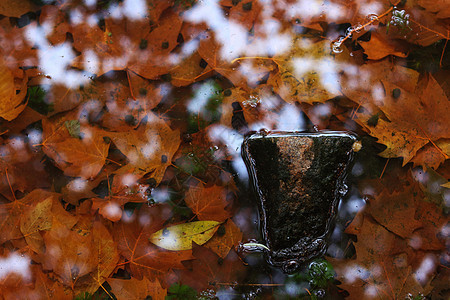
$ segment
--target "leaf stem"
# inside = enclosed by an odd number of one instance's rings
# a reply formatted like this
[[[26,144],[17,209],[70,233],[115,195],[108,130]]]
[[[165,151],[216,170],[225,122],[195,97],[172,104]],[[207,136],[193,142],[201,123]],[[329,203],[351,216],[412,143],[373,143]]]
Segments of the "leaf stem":
[[[253,57],[240,57],[236,58],[231,61],[232,64],[238,61],[242,60],[253,59],[257,59],[270,60],[274,61],[274,59],[270,57],[260,57],[257,56]]]
[[[266,246],[262,244],[258,243],[244,243],[246,244],[242,244],[241,246],[246,247],[252,247],[263,248],[265,250],[270,251],[270,249]]]
[[[384,173],[389,162],[390,158],[388,158],[380,175],[379,179],[381,179]]]
[[[5,172],[8,183],[9,186],[13,197],[14,201],[18,201],[17,200],[15,196],[14,191],[10,182],[10,181],[7,168],[5,168]]]
[[[226,286],[234,287],[239,286],[259,287],[270,287],[285,286],[285,284],[279,283],[241,283],[236,283],[218,282],[211,282],[211,285]]]

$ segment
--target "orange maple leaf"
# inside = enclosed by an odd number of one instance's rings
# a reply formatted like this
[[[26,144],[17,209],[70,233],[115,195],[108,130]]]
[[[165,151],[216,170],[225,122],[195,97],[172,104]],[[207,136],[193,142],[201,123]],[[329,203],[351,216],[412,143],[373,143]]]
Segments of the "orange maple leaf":
[[[227,196],[228,192],[225,187],[218,186],[214,186],[206,188],[201,184],[196,187],[191,187],[188,191],[186,195],[185,201],[188,206],[196,215],[199,220],[212,220],[221,222],[225,220],[231,216],[230,212],[225,209],[228,205]]]
[[[113,273],[119,259],[119,255],[116,244],[110,232],[101,221],[98,220],[93,223],[92,229],[89,235],[92,240],[92,251],[91,256],[94,257],[95,267],[91,273],[77,280],[75,287],[75,291],[86,292],[93,294],[100,286],[108,294],[107,290],[103,286],[103,284],[108,277]]]
[[[450,103],[437,82],[430,75],[429,79],[425,87],[413,93],[407,91],[398,86],[387,81],[382,80],[381,82],[386,92],[378,106],[384,113],[388,119],[388,122],[380,118],[375,126],[371,126],[366,123],[371,116],[360,112],[357,115],[360,121],[372,135],[378,138],[380,143],[385,144],[388,148],[379,155],[387,158],[396,157],[404,157],[403,165],[410,161],[416,154],[419,149],[429,143],[433,143],[442,138],[450,138],[450,125],[447,118],[450,113]],[[442,152],[443,161],[449,156]],[[392,96],[394,91],[398,91],[398,97]]]
[[[424,292],[424,290],[415,277],[412,268],[409,264],[407,255],[408,247],[407,243],[367,217],[364,217],[363,222],[358,234],[358,242],[355,243],[356,253],[356,260],[338,260],[328,258],[333,265],[337,274],[337,279],[343,283],[340,286],[350,292],[352,299],[358,299],[372,298],[377,299],[400,299],[411,293],[415,295]]]
[[[228,254],[232,248],[236,246],[242,240],[243,234],[237,225],[230,219],[225,222],[227,223],[221,225],[218,229],[216,233],[204,246],[212,250],[219,256],[224,259]]]
[[[166,169],[172,162],[172,158],[179,146],[180,142],[180,135],[179,130],[173,130],[161,119],[152,113],[147,114],[147,123],[132,131],[114,132],[104,132],[104,135],[109,136],[116,146],[128,159],[129,163],[115,172],[118,174],[127,173],[131,173],[143,175],[147,173],[151,173],[151,177],[155,179],[158,185],[161,181]]]
[[[133,174],[127,173],[114,176],[111,188],[109,188],[110,192],[109,195],[104,198],[93,198],[92,210],[96,211],[98,208],[100,214],[106,218],[114,222],[120,220],[122,216],[123,206],[127,203],[131,202],[136,203],[143,203],[148,201],[146,195],[147,186],[138,183],[140,176]]]
[[[242,262],[234,251],[231,251],[224,260],[206,247],[194,245],[192,252],[196,259],[185,263],[189,266],[187,270],[176,270],[181,282],[200,291],[210,288],[215,289],[216,284],[234,282],[244,275],[245,268]]]
[[[77,281],[84,276],[95,270],[97,261],[92,240],[89,235],[82,235],[68,228],[63,224],[59,222],[53,222],[52,228],[44,234],[44,238],[46,251],[42,256],[42,263],[45,270],[53,270],[60,278],[62,283],[73,288]]]
[[[95,127],[87,125],[81,125],[76,117],[71,113],[53,120],[44,119],[42,122],[43,130],[43,140],[42,144],[44,152],[55,161],[58,167],[64,171],[66,175],[75,177],[90,178],[95,177],[101,170],[106,160],[108,154],[109,144],[104,141],[102,132]],[[76,123],[78,122],[80,138],[73,133],[69,133],[70,122]]]
[[[134,278],[127,280],[115,278],[109,278],[108,282],[111,287],[112,291],[118,300],[140,299],[144,299],[149,296],[156,300],[164,300],[167,294],[167,290],[162,288],[160,284],[157,280],[151,282],[145,277],[141,280]]]

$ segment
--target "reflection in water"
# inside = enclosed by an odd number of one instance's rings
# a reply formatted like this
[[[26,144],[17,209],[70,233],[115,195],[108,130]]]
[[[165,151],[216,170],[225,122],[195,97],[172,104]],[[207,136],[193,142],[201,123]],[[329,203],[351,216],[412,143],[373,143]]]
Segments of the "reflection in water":
[[[39,27],[30,25],[27,29],[26,33],[29,43],[38,48],[39,67],[45,75],[52,79],[52,82],[63,84],[71,88],[76,88],[86,83],[88,80],[87,76],[81,72],[69,69],[75,56],[75,54],[72,49],[72,44],[66,43],[55,45],[51,45],[46,38],[53,24],[44,24]],[[89,57],[93,55],[88,52]],[[96,58],[94,55],[91,60]]]
[[[448,186],[449,127],[448,50],[449,13],[445,8],[427,1],[381,1],[207,0],[11,1],[0,7],[0,135],[1,198],[0,209],[0,278],[5,279],[15,272],[35,286],[50,286],[57,299],[69,299],[83,292],[119,293],[126,288],[125,278],[146,279],[160,293],[180,282],[200,291],[215,288],[220,298],[269,296],[294,298],[311,294],[337,299],[346,296],[373,298],[401,298],[425,294],[439,298],[445,293],[438,288],[446,279],[449,261],[445,241],[450,236],[446,215],[450,201]],[[318,271],[315,265],[289,276],[267,266],[260,252],[237,258],[232,249],[241,242],[261,240],[255,207],[240,149],[245,134],[251,131],[270,130],[300,131],[315,129],[351,130],[360,135],[363,147],[352,170],[347,198],[341,203],[326,258],[330,264]],[[149,243],[149,235],[169,225],[200,220],[198,211],[210,211],[211,200],[189,205],[184,199],[189,188],[219,186],[226,195],[223,218],[229,219],[206,246],[173,254]],[[55,261],[69,257],[64,268],[49,262],[53,252]],[[18,291],[8,283],[0,283],[0,290]],[[340,284],[333,283],[328,274],[335,272]],[[217,218],[217,206],[205,220]],[[250,264],[245,269],[241,260]],[[235,275],[230,270],[242,270]]]
[[[201,1],[190,10],[187,13],[184,17],[185,21],[190,21],[194,23],[206,23],[209,29],[215,33],[214,37],[219,42],[222,47],[219,53],[222,59],[228,61],[240,56],[243,53],[247,43],[247,31],[238,23],[228,20],[225,16],[219,4],[219,0],[209,0],[207,1]]]
[[[6,281],[8,277],[12,276],[14,274],[19,276],[23,282],[28,282],[31,278],[30,261],[31,261],[29,257],[15,253],[11,253],[5,257],[0,259],[0,279]]]

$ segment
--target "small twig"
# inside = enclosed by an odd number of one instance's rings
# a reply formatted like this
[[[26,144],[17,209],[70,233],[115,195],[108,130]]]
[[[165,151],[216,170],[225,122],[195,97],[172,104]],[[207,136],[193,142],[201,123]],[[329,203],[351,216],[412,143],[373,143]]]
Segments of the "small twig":
[[[354,120],[354,116],[355,117],[357,112],[361,106],[361,104],[359,103],[357,108],[356,109],[355,108],[353,112],[353,109],[351,115],[351,120]]]
[[[7,168],[5,168],[5,172],[8,183],[9,186],[13,197],[14,201],[17,201],[14,191],[10,182],[10,181]]]
[[[443,155],[445,159],[448,159],[449,157],[443,150],[436,145],[428,135],[424,129],[422,128],[418,122],[417,120],[416,123],[418,127],[419,127],[430,143],[435,147],[437,151]]]
[[[443,59],[447,44],[449,40],[449,38],[447,38],[443,49],[441,55],[439,63],[440,68],[442,68],[442,63]]]
[[[394,6],[392,6],[385,12],[379,16],[376,16],[366,23],[362,25],[357,26],[356,28],[352,28],[343,39],[339,39],[338,43],[341,45],[348,39],[352,36],[354,32],[358,32],[365,28],[366,27],[379,20],[391,12],[394,8]]]
[[[133,89],[131,81],[129,74],[129,70],[127,69],[126,71],[127,79],[129,86],[130,90],[130,94],[133,100],[137,100],[136,99],[133,93]]]
[[[390,159],[391,158],[388,158],[380,175],[379,179],[381,179],[385,171],[387,166]]]
[[[234,287],[239,286],[259,287],[270,287],[285,286],[285,284],[267,283],[246,283],[248,284],[240,283],[235,283],[217,282],[210,282],[211,285],[226,286]]]

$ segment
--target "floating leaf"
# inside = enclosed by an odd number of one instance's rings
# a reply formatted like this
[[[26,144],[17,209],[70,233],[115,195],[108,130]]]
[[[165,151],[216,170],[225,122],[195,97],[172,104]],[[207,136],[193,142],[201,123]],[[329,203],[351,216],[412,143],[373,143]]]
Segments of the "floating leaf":
[[[77,129],[79,122],[70,118],[67,124],[67,115],[56,119],[42,120],[43,132],[43,151],[54,160],[58,167],[62,169],[66,175],[71,176],[85,178],[92,178],[96,176],[102,168],[106,160],[108,153],[109,145],[103,138],[102,131],[92,126],[84,126]],[[82,139],[79,138],[81,133]]]
[[[312,44],[301,38],[297,38],[291,42],[294,46],[289,53],[272,58],[278,67],[278,72],[271,74],[267,82],[280,97],[285,101],[289,103],[294,103],[298,101],[309,103],[320,102],[324,102],[341,94],[338,87],[335,83],[335,79],[331,80],[327,79],[337,77],[337,65],[329,49],[329,43],[325,40]]]
[[[146,299],[147,295],[151,295],[151,299],[161,300],[164,299],[167,293],[167,290],[161,287],[160,283],[156,280],[152,281],[145,277],[141,280],[132,277],[132,278],[128,280],[115,278],[109,278],[108,282],[111,287],[112,291],[118,300],[123,299]]]
[[[132,172],[135,174],[144,174],[150,172],[158,185],[162,179],[166,168],[171,164],[173,156],[180,144],[180,135],[179,130],[172,130],[166,122],[150,112],[147,116],[147,122],[146,126],[141,126],[136,130],[129,130],[121,132],[106,132],[105,135],[110,137],[120,151],[129,159],[129,163],[117,171],[118,174],[128,173]]]
[[[177,251],[178,250],[187,250],[192,249],[192,242],[202,245],[212,238],[218,227],[222,223],[215,221],[198,221],[194,222],[186,223],[168,227],[158,231],[150,236],[150,241],[156,245],[164,249]]]

